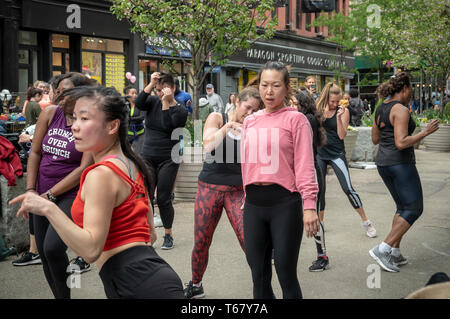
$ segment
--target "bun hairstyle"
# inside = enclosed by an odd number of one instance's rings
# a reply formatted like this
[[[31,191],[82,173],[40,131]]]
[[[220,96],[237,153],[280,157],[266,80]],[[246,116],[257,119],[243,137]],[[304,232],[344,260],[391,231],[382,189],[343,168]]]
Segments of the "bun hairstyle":
[[[263,102],[259,93],[259,91],[256,87],[252,86],[251,86],[243,89],[236,97],[236,98],[239,102],[243,101],[247,101],[251,98],[254,98],[259,101],[259,109],[262,109],[264,106]]]
[[[132,150],[127,138],[128,134],[128,117],[129,111],[125,100],[115,88],[99,86],[81,86],[63,91],[57,99],[63,99],[66,97],[71,100],[75,101],[81,98],[87,98],[94,101],[99,110],[105,113],[106,121],[109,122],[118,119],[120,120],[120,124],[118,132],[118,137],[124,155],[132,161],[136,166],[139,172],[142,174],[147,191],[149,194],[152,179],[147,167],[141,158]],[[153,200],[153,195],[150,193],[150,199]]]
[[[405,72],[401,72],[393,76],[387,81],[378,86],[376,92],[380,98],[385,99],[389,96],[392,96],[402,91],[405,86],[410,87],[411,85],[411,78],[409,73]]]
[[[316,103],[317,109],[318,112],[321,118],[321,122],[325,120],[325,114],[328,109],[328,107],[330,95],[341,95],[342,93],[341,88],[332,82],[328,82],[325,86],[321,94]]]
[[[306,115],[310,114],[315,118],[318,124],[318,136],[317,147],[320,148],[326,144],[326,137],[327,137],[325,129],[323,128],[319,113],[317,112],[315,102],[313,98],[307,92],[299,91],[295,96],[300,106],[300,110],[299,111]]]

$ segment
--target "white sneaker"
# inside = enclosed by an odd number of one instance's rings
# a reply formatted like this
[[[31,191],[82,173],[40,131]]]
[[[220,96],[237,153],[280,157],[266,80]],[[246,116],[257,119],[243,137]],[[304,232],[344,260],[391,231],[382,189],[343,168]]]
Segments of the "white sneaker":
[[[154,214],[154,226],[157,227],[163,227],[163,224],[161,219],[159,215],[158,214]]]
[[[366,230],[366,235],[371,238],[377,237],[376,236],[376,230],[373,225],[371,221],[369,220],[366,221],[362,223],[362,227]]]

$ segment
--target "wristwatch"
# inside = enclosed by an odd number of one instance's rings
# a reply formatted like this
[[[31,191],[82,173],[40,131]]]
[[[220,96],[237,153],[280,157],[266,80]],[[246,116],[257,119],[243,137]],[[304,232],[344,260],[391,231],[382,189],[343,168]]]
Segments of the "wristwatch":
[[[52,194],[50,190],[49,189],[46,193],[48,199],[53,202],[56,202],[57,198]]]

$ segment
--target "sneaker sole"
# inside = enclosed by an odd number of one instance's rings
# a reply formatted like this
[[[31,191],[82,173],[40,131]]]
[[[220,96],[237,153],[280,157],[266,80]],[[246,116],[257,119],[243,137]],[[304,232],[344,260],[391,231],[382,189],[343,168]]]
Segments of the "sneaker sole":
[[[91,268],[87,268],[89,269],[79,270],[75,270],[67,272],[65,273],[70,274],[81,274],[87,272],[91,270]]]
[[[37,261],[32,261],[24,263],[11,263],[15,266],[20,266],[35,265],[42,264],[42,261],[40,260],[35,260]]]
[[[378,257],[374,254],[372,250],[370,250],[369,253],[372,258],[385,270],[389,272],[399,272],[399,271],[392,269],[391,269],[384,265]]]
[[[172,247],[162,246],[160,247],[161,249],[166,250],[170,250],[174,248],[174,245],[170,246]]]
[[[194,296],[191,298],[189,299],[197,299],[204,298],[205,297],[205,293],[204,293],[202,294],[201,294]]]
[[[408,264],[408,261],[402,261],[404,262],[394,263],[395,266],[402,266]]]
[[[317,269],[313,270],[309,269],[310,272],[324,272],[322,271],[327,270],[331,267],[330,266],[329,264],[324,267],[325,268]]]

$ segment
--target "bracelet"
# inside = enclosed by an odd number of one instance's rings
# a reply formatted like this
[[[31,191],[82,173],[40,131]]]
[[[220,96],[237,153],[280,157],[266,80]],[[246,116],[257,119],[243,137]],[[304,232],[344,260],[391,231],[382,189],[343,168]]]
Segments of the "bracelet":
[[[35,188],[29,188],[25,190],[25,192],[32,191],[37,192]]]
[[[53,202],[56,202],[57,198],[52,194],[50,190],[49,189],[46,193],[48,199]]]

